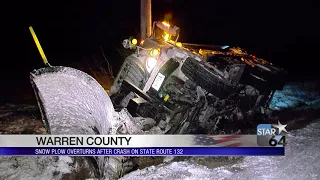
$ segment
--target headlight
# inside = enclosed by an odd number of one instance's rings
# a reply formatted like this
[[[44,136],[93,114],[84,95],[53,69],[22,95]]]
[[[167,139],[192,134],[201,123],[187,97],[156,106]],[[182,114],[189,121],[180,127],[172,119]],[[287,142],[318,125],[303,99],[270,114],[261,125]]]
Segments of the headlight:
[[[149,73],[150,73],[155,66],[156,66],[157,62],[157,60],[156,59],[152,57],[148,57],[146,61],[146,68]]]
[[[132,39],[131,42],[134,46],[135,45],[137,44],[137,39]]]
[[[158,49],[151,49],[150,51],[150,55],[154,57],[158,56],[160,52]]]

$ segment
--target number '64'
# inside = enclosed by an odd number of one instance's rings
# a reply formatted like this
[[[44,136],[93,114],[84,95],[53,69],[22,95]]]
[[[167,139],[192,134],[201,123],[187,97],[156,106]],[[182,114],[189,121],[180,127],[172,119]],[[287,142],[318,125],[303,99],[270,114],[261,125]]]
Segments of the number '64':
[[[269,141],[269,145],[272,146],[282,145],[283,146],[286,144],[286,140],[285,136],[281,136],[281,137],[278,141],[277,139],[279,138],[276,139],[277,136],[272,136]]]

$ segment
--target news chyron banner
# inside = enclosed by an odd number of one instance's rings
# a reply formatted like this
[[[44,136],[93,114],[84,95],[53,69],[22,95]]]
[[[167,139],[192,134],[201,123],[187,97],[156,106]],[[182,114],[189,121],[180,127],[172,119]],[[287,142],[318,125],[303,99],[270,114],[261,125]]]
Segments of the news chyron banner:
[[[0,135],[0,156],[64,156],[62,155],[70,156],[260,156],[284,156],[284,147],[270,145],[264,142],[260,142],[259,135]],[[257,143],[264,144],[261,146]]]

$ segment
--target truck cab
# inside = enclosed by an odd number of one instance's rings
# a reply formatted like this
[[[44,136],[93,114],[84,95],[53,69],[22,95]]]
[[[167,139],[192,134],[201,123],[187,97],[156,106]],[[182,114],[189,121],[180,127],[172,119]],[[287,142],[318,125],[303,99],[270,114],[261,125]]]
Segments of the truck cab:
[[[152,35],[138,44],[136,39],[127,39],[123,41],[123,47],[131,49],[135,49],[135,52],[128,56],[125,60],[117,76],[111,89],[111,99],[115,107],[123,108],[127,108],[132,116],[137,116],[153,118],[158,122],[168,120],[181,130],[182,126],[181,118],[177,118],[176,111],[188,116],[183,118],[190,122],[186,131],[193,130],[205,129],[205,133],[216,133],[215,127],[223,118],[240,120],[251,119],[247,117],[260,112],[260,108],[267,108],[275,90],[282,89],[284,85],[286,77],[285,71],[262,59],[249,54],[244,50],[238,47],[221,46],[213,45],[203,45],[184,43],[178,42],[180,28],[165,22],[153,22],[153,28]],[[169,128],[171,133],[178,133],[174,128]],[[197,121],[198,125],[190,124]]]
[[[123,41],[123,46],[128,49],[135,49],[135,53],[132,54],[126,58],[117,76],[116,77],[110,93],[111,94],[117,93],[124,79],[132,83],[145,92],[147,92],[151,86],[151,81],[153,81],[155,77],[153,72],[159,71],[159,70],[166,61],[173,57],[184,58],[184,59],[188,56],[192,56],[200,60],[202,60],[198,54],[192,53],[183,49],[182,44],[178,41],[180,28],[176,26],[173,26],[166,22],[155,21],[153,25],[152,35],[146,39],[141,41],[141,42],[138,46],[137,40],[133,39],[127,39]]]

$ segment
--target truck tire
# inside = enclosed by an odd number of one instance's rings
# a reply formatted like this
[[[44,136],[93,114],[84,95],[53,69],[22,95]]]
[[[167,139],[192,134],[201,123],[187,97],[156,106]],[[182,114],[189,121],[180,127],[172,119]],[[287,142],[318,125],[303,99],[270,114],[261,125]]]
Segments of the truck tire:
[[[196,59],[189,57],[185,60],[185,61],[181,69],[182,71],[188,78],[192,80],[198,85],[214,95],[220,98],[224,98],[231,94],[231,93],[235,91],[235,87],[230,84],[227,80],[222,77],[208,66],[205,62],[196,60]]]

